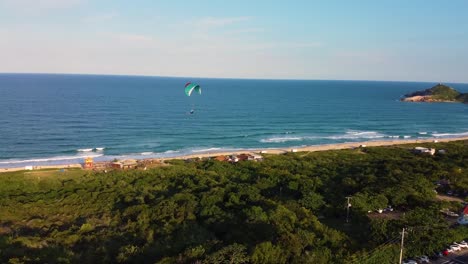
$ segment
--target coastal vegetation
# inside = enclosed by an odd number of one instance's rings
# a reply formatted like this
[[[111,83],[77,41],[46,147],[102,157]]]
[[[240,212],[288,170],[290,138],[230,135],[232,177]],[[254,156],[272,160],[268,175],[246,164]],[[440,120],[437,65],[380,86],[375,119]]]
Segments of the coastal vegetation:
[[[443,84],[439,83],[431,88],[421,91],[413,92],[415,93],[406,94],[402,101],[417,102],[457,102],[468,103],[468,94],[461,93],[453,88]]]
[[[317,152],[300,152],[281,155],[267,155],[262,162],[246,161],[234,164],[212,160],[191,161],[174,160],[167,166],[146,170],[118,170],[99,173],[77,170],[59,172],[55,171],[10,172],[0,174],[0,263],[394,263],[398,260],[401,228],[407,228],[404,256],[415,256],[441,250],[449,243],[468,238],[468,227],[452,225],[456,222],[440,213],[442,209],[456,211],[462,208],[461,203],[439,200],[435,191],[452,191],[464,199],[468,193],[468,140],[443,143],[408,144],[385,147],[373,147]],[[416,145],[445,151],[434,154],[415,154],[412,150]],[[349,220],[346,224],[347,197],[350,197]],[[376,210],[390,207],[394,210],[380,214]]]

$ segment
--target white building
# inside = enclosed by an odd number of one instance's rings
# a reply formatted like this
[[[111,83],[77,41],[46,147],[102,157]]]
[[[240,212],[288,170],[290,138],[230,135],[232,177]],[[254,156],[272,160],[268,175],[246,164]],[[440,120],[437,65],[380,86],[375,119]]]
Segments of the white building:
[[[415,153],[417,153],[421,154],[426,153],[432,155],[434,155],[436,151],[435,149],[431,148],[419,147],[415,147],[414,150]]]

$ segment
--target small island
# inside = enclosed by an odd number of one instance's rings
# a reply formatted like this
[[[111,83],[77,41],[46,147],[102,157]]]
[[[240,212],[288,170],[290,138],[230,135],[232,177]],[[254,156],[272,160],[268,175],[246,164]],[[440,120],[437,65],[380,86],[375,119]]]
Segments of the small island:
[[[457,102],[468,103],[468,93],[461,93],[454,89],[446,85],[440,83],[431,88],[421,91],[417,91],[413,93],[407,94],[400,100],[407,102]]]

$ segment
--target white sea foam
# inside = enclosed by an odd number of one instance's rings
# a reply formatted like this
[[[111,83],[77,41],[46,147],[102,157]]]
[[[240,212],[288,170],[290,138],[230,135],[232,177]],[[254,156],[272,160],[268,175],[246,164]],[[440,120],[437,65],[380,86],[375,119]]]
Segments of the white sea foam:
[[[191,150],[191,151],[196,153],[207,152],[220,150],[222,148],[209,148],[205,149],[199,149]]]
[[[350,139],[374,139],[387,137],[386,135],[373,131],[347,131],[345,134],[328,136],[300,136],[292,137],[288,136],[280,137],[273,137],[261,139],[260,142],[265,143],[282,143],[292,141],[302,141],[306,140],[325,139],[337,140]]]
[[[92,152],[93,150],[93,148],[88,148],[84,149],[77,149],[78,152]]]
[[[392,135],[394,136],[387,136],[390,138],[400,138],[400,136],[396,136]]]
[[[178,153],[181,151],[173,150],[168,150],[163,153],[165,154]]]
[[[303,137],[270,137],[272,138],[261,139],[260,142],[265,143],[280,143],[292,141],[301,141],[307,139]]]
[[[331,139],[335,139],[333,140],[342,139],[373,139],[382,138],[386,137],[386,135],[373,131],[348,131],[344,134],[343,135],[329,136],[324,138]]]
[[[432,135],[436,137],[463,137],[468,136],[468,132],[463,132],[461,133],[433,133]]]
[[[44,158],[31,159],[21,160],[12,160],[0,161],[0,164],[16,164],[27,163],[48,162],[61,161],[72,160],[83,159],[89,157],[94,158],[104,156],[101,154],[96,154],[92,155],[88,155],[68,156],[60,156]]]
[[[406,135],[402,137],[406,139],[408,138],[412,138],[411,137],[410,135]]]
[[[426,132],[418,132],[418,134],[422,135],[426,135],[428,133]]]
[[[144,152],[140,153],[141,155],[145,156],[154,154],[154,152]]]
[[[98,147],[97,146],[96,151],[102,151],[106,148],[102,147]]]

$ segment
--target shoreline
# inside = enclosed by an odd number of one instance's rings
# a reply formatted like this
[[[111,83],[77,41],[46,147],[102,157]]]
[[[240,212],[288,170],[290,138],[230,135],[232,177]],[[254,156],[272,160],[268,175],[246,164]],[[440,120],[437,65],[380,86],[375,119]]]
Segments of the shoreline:
[[[410,144],[420,143],[445,142],[468,140],[468,136],[463,137],[445,138],[412,139],[406,140],[405,139],[399,140],[386,140],[372,141],[352,142],[317,145],[298,147],[268,148],[244,149],[231,151],[213,152],[209,152],[162,158],[156,158],[138,159],[138,161],[156,161],[163,162],[171,160],[179,160],[214,157],[220,156],[237,155],[245,153],[256,154],[284,154],[293,150],[299,152],[312,152],[332,150],[340,150],[354,148],[364,145],[367,147],[388,146]],[[33,170],[48,169],[84,168],[81,164],[71,163],[70,164],[54,165],[33,166]],[[0,168],[0,173],[7,172],[22,171],[26,168],[25,167],[14,167]],[[102,164],[112,162],[110,161],[105,161],[101,162],[96,162],[96,164]]]

